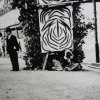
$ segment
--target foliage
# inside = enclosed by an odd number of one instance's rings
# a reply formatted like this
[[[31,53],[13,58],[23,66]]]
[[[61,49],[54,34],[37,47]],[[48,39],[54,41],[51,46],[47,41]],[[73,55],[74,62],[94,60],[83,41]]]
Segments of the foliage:
[[[12,10],[12,6],[11,8],[10,4],[3,4],[0,8],[0,16],[4,15],[5,14],[11,10]]]
[[[82,47],[85,42],[84,41],[84,37],[87,36],[88,30],[88,29],[92,29],[93,27],[92,28],[92,24],[90,21],[87,25],[85,22],[86,21],[82,21],[84,20],[84,16],[82,15],[81,10],[80,3],[74,3],[73,6],[74,10],[73,8],[73,21],[74,25],[72,26],[74,26],[73,30],[73,34],[74,40],[73,39],[74,45],[74,52],[73,50],[74,57],[73,61],[79,63],[81,63],[85,57],[84,52],[82,48]]]
[[[32,59],[30,60],[33,61],[32,66],[32,68],[35,67],[39,66],[41,62],[42,59],[41,58],[42,56],[40,52],[41,52],[40,49],[41,49],[40,46],[40,40],[39,36],[40,37],[39,33],[38,18],[38,11],[37,9],[35,0],[13,0],[12,6],[13,8],[17,7],[20,11],[20,13],[19,20],[22,25],[23,29],[22,30],[26,38],[25,38],[26,54],[27,59],[25,57],[26,62],[29,62],[26,60]]]

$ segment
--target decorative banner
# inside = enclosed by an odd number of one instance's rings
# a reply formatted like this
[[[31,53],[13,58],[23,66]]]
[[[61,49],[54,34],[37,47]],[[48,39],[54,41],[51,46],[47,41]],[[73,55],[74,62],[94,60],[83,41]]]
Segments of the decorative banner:
[[[40,37],[41,43],[41,47],[42,53],[45,53],[49,51],[53,52],[54,51],[61,51],[67,49],[72,49],[73,45],[72,41],[73,41],[72,23],[72,6],[68,6],[68,7],[57,9],[49,9],[45,10],[39,9],[39,21],[40,29],[41,39]]]
[[[70,3],[74,2],[78,2],[80,0],[37,0],[37,3],[40,5],[50,5],[54,4],[52,5],[56,4],[57,6],[57,4],[66,3],[70,2]]]

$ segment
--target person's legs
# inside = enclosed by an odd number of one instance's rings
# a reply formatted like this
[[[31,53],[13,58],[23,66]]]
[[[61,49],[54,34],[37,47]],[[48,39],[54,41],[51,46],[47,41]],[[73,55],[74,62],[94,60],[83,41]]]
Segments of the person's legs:
[[[14,61],[15,65],[16,66],[14,66],[16,71],[19,71],[19,67],[18,58],[18,54],[16,52],[15,57]]]
[[[12,53],[14,54],[10,54],[10,57],[12,65],[12,70],[17,71],[19,71],[19,67],[18,58],[18,54],[16,53]]]

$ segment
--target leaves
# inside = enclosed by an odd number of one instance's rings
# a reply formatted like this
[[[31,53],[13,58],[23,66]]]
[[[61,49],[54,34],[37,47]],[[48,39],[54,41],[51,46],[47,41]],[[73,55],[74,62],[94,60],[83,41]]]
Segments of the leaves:
[[[22,30],[25,36],[25,40],[26,52],[27,50],[26,55],[27,57],[26,62],[31,56],[34,60],[35,59],[37,58],[40,63],[39,64],[38,62],[36,66],[40,65],[42,59],[40,58],[42,57],[40,53],[41,53],[40,50],[41,52],[40,43],[39,33],[38,35],[39,31],[38,20],[38,11],[36,5],[36,0],[13,0],[13,8],[17,8],[16,7],[19,9],[20,13],[19,20],[22,24],[23,29]],[[33,61],[33,66],[35,62],[36,65],[36,60],[34,63]]]
[[[86,37],[88,33],[88,29],[93,29],[93,26],[91,22],[87,23],[87,24],[83,21],[81,20],[83,20],[85,16],[82,15],[81,10],[80,3],[76,3],[72,6],[74,7],[73,13],[74,11],[73,15],[74,27],[73,29],[74,33],[74,53],[73,51],[74,55],[74,60],[73,58],[74,62],[80,62],[78,63],[82,62],[85,57],[84,52],[82,47],[85,42],[84,41],[84,37]]]

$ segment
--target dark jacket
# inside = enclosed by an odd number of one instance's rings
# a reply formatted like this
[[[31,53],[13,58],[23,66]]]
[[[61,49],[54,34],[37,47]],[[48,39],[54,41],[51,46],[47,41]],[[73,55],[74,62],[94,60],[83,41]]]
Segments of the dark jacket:
[[[7,53],[12,54],[12,53],[16,53],[16,51],[19,51],[19,46],[18,42],[16,38],[16,36],[12,35],[11,36],[9,40],[7,37]]]

